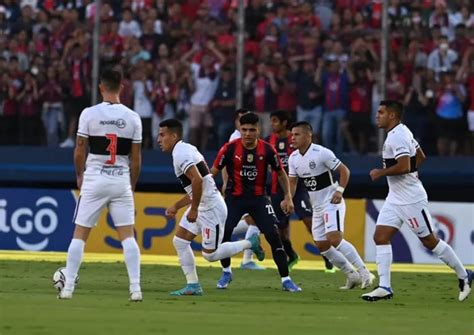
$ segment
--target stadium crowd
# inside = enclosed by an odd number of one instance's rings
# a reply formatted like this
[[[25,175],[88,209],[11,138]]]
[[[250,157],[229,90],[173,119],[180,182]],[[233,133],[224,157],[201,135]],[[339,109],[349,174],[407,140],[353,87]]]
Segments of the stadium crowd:
[[[200,149],[216,149],[228,139],[234,128],[237,0],[190,0],[186,1],[148,0],[103,0],[98,14],[93,0],[0,0],[0,145],[39,145],[73,147],[79,113],[91,103],[92,36],[95,15],[100,15],[100,61],[102,65],[118,64],[126,77],[121,102],[139,113],[143,124],[144,148],[155,147],[159,121],[174,116],[185,123],[185,138]],[[264,136],[269,133],[269,113],[278,109],[290,111],[295,119],[310,122],[319,142],[336,152],[367,153],[377,150],[374,117],[380,98],[380,54],[381,0],[281,0],[247,0],[245,12],[246,27],[244,92],[244,105],[261,115]],[[474,155],[474,4],[468,0],[389,0],[390,33],[387,78],[387,99],[404,101],[406,122],[427,153],[445,155]]]

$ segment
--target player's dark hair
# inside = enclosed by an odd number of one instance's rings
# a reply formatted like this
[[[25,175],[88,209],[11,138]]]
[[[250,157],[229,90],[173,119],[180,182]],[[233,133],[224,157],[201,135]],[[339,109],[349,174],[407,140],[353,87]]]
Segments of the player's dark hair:
[[[239,120],[241,125],[248,124],[254,125],[258,125],[259,121],[259,119],[258,115],[252,112],[250,112],[241,116]]]
[[[398,101],[394,100],[383,100],[380,102],[380,106],[385,106],[389,111],[394,112],[397,116],[400,121],[403,118],[404,108],[402,103]]]
[[[169,119],[162,121],[159,125],[159,127],[164,127],[168,128],[170,132],[177,134],[180,139],[182,138],[183,134],[183,128],[182,124],[179,120],[175,119]]]
[[[107,90],[113,92],[117,92],[119,91],[122,79],[122,72],[119,70],[112,68],[105,68],[101,73],[100,80],[101,84],[103,84]]]
[[[240,108],[236,110],[234,116],[235,121],[236,119],[240,119],[240,117],[244,114],[252,112],[249,109],[245,108]]]
[[[287,127],[291,126],[290,125],[291,120],[291,116],[289,112],[282,110],[278,110],[271,112],[270,117],[275,117],[282,123],[285,121],[287,121]]]
[[[290,130],[291,129],[298,127],[302,128],[306,131],[312,133],[313,133],[313,130],[311,124],[305,121],[299,121],[294,123],[290,126]]]

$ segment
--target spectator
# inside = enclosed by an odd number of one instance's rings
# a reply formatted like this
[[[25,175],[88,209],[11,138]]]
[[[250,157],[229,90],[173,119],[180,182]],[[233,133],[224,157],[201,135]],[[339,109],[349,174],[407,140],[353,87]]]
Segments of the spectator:
[[[438,47],[429,54],[428,61],[428,69],[434,72],[436,79],[439,80],[439,76],[440,72],[444,72],[452,70],[453,64],[458,58],[457,52],[449,48],[448,38],[446,36],[442,36],[438,41]]]
[[[142,34],[141,29],[137,21],[133,19],[133,14],[130,8],[125,8],[123,11],[123,18],[119,25],[119,29],[118,34],[122,37],[131,37],[140,38]]]
[[[47,69],[47,80],[44,86],[39,91],[39,97],[42,102],[42,109],[41,114],[46,136],[46,144],[50,147],[57,147],[59,142],[59,124],[62,119],[63,108],[62,97],[62,89],[57,77],[56,69],[52,66]]]
[[[149,95],[152,90],[152,82],[148,79],[143,65],[137,65],[132,72],[133,88],[133,110],[140,115],[142,122],[142,144],[143,148],[150,149],[152,146],[152,120],[153,110]]]
[[[16,98],[18,104],[19,126],[19,144],[26,145],[41,145],[41,136],[42,129],[40,121],[39,104],[39,94],[38,85],[35,78],[31,73],[27,72],[24,79],[24,83],[15,98]]]

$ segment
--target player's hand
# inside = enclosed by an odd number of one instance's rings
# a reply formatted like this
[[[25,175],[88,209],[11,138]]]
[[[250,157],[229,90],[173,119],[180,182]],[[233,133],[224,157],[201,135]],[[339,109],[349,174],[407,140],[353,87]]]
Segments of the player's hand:
[[[294,211],[294,205],[292,200],[290,199],[284,199],[281,203],[281,205],[280,205],[283,212],[287,215],[289,215],[293,213]]]
[[[332,204],[337,204],[341,203],[342,199],[342,193],[337,191],[333,194],[331,201]]]
[[[198,215],[198,210],[196,209],[191,208],[188,213],[187,216],[187,220],[190,222],[196,222]]]
[[[176,216],[177,212],[177,210],[175,206],[170,206],[172,207],[167,208],[165,212],[165,216],[169,218],[174,218]]]
[[[374,169],[372,170],[371,170],[369,174],[372,181],[377,181],[382,175],[382,169]]]
[[[81,190],[82,185],[83,181],[83,175],[80,175],[76,176],[76,181],[78,189]]]

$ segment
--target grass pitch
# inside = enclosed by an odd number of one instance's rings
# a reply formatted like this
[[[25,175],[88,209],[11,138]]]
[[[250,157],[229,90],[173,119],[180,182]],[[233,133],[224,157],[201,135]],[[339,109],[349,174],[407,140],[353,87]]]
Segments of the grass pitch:
[[[226,291],[214,288],[221,271],[214,267],[199,267],[198,272],[205,296],[197,297],[170,297],[168,292],[184,286],[184,277],[178,266],[142,265],[142,289],[145,297],[143,303],[128,303],[128,282],[124,263],[84,263],[81,268],[79,285],[72,301],[61,301],[56,299],[56,292],[51,283],[52,274],[59,266],[64,266],[64,262],[47,262],[0,260],[0,334],[187,334],[323,334],[474,334],[474,296],[462,303],[457,301],[457,280],[454,274],[394,272],[392,277],[395,290],[394,300],[371,303],[362,301],[359,297],[363,291],[359,289],[343,292],[337,289],[345,281],[342,273],[326,274],[321,271],[296,270],[291,273],[292,278],[303,288],[303,292],[295,294],[281,291],[280,282],[276,270],[256,271],[234,270],[234,280]]]

